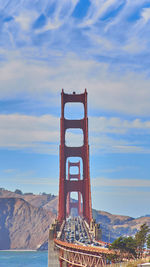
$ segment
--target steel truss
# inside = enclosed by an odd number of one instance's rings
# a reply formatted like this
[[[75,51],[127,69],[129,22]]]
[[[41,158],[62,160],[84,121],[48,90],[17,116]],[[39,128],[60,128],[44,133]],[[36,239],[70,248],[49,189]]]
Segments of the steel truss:
[[[98,255],[81,252],[73,250],[70,250],[60,246],[56,244],[56,246],[59,250],[59,259],[66,262],[72,266],[72,267],[76,266],[81,267],[102,267],[106,266],[106,257],[104,254]]]

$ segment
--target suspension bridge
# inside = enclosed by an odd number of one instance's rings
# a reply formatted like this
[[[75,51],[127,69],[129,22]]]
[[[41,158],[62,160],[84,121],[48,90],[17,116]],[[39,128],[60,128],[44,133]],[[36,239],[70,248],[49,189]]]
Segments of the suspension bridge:
[[[59,179],[59,193],[58,216],[54,224],[52,224],[49,233],[48,265],[48,267],[72,267],[76,266],[85,267],[96,267],[105,266],[107,262],[107,256],[111,254],[115,254],[116,252],[109,250],[107,244],[99,240],[101,239],[101,230],[99,224],[96,224],[92,217],[91,192],[90,179],[89,156],[88,127],[87,102],[87,92],[85,88],[85,92],[81,94],[77,94],[74,92],[71,94],[66,94],[62,89],[61,96],[61,107],[60,130],[60,159],[59,166],[60,170]],[[65,137],[67,129],[81,129],[83,133],[83,145],[78,147],[74,146],[66,146]],[[80,119],[67,119],[65,116],[65,105],[68,103],[81,103],[84,108],[84,117]],[[71,192],[77,192],[78,199],[75,203],[71,201]],[[77,173],[71,173],[71,167],[77,167]],[[72,215],[75,208],[77,211],[77,215]],[[82,164],[82,171],[81,168],[81,162]]]

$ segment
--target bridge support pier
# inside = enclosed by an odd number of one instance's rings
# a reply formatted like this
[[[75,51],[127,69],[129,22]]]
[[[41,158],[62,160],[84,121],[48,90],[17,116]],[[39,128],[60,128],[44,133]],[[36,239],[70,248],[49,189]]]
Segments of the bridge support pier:
[[[55,235],[55,229],[56,231],[55,226],[57,225],[53,224],[55,225],[51,225],[51,227],[49,231],[48,249],[48,267],[59,267],[61,266],[59,262],[58,255],[59,255],[57,249],[56,251],[55,245],[53,240]]]
[[[59,259],[60,265],[60,267],[69,267],[68,263],[64,261],[61,259]]]

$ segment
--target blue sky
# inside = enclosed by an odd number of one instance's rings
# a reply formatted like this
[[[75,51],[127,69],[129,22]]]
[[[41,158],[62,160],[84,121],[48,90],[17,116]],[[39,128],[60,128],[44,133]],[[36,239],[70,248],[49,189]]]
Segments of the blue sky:
[[[60,107],[60,93],[62,88],[69,93],[75,91],[80,94],[87,87],[88,96],[89,133],[90,153],[90,168],[92,191],[92,202],[94,208],[118,214],[129,215],[135,217],[150,213],[150,169],[149,165],[150,157],[150,66],[150,4],[148,0],[98,0],[58,0],[37,0],[33,1],[25,0],[11,0],[4,1],[0,0],[0,136],[0,186],[12,190],[18,188],[25,192],[44,192],[58,194],[59,164],[59,129]],[[70,132],[66,138],[76,145],[81,137],[81,132]],[[82,114],[82,107],[78,107],[77,117]],[[68,104],[66,113],[71,114],[71,109]]]

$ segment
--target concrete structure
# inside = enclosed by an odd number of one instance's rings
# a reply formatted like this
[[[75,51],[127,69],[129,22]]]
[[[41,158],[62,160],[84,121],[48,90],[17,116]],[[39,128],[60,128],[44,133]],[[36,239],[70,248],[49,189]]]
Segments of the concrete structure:
[[[51,226],[51,227],[49,231],[49,235],[48,248],[48,267],[58,267],[60,266],[59,257],[58,251],[55,246],[54,241],[55,234],[56,230],[56,225],[54,224],[52,225]]]

